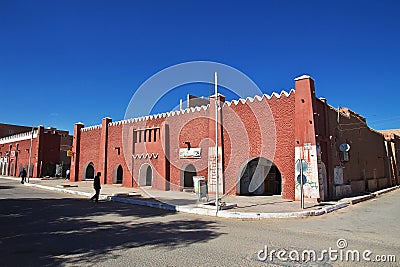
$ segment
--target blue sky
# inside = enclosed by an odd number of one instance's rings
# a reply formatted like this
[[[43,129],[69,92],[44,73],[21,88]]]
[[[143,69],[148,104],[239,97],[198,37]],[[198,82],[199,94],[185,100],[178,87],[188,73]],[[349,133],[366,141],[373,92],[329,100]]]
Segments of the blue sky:
[[[122,120],[128,104],[135,91],[145,80],[165,68],[179,63],[196,60],[208,60],[227,64],[245,73],[267,94],[294,88],[294,78],[303,74],[310,74],[315,80],[317,96],[327,98],[329,104],[336,106],[346,106],[366,117],[370,126],[376,129],[400,128],[400,115],[398,104],[400,97],[400,2],[395,0],[309,1],[133,1],[87,1],[65,0],[34,1],[0,0],[0,61],[1,123],[51,126],[72,131],[74,123],[81,121],[87,126],[99,124],[106,115],[116,120]],[[158,105],[156,111],[167,111],[179,103],[179,95],[183,96],[190,90],[201,90],[194,85],[171,95]]]

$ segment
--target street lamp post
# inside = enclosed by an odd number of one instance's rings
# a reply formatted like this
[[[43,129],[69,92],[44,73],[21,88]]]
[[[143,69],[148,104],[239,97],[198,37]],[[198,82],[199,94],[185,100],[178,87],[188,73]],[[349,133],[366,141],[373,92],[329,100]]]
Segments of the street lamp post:
[[[218,79],[217,72],[215,72],[215,152],[216,172],[216,184],[215,191],[216,189],[215,195],[216,193],[216,199],[215,203],[216,207],[216,213],[218,213],[219,209],[219,184],[218,173],[219,175],[218,166],[218,105]]]
[[[29,180],[30,176],[31,161],[32,149],[33,135],[34,131],[34,127],[32,125],[32,128],[30,142],[29,154],[28,167],[27,181],[29,184],[30,178]]]

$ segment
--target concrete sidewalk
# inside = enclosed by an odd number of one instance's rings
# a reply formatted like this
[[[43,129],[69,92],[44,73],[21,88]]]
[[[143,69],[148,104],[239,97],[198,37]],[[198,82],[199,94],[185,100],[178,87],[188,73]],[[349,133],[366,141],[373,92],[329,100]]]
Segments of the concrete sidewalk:
[[[215,207],[198,202],[196,194],[187,192],[165,191],[156,190],[148,188],[129,188],[118,185],[102,185],[100,199],[146,206],[203,215],[231,218],[248,219],[275,218],[295,218],[311,216],[316,216],[331,212],[335,210],[373,198],[383,193],[400,188],[398,186],[376,192],[371,194],[329,202],[315,203],[305,200],[305,210],[301,209],[299,201],[284,200],[279,196],[259,196],[255,197],[237,196],[225,196],[221,199],[228,204],[231,203],[237,204],[237,207],[231,209],[216,211]],[[72,182],[68,180],[51,178],[45,179],[31,178],[29,183],[23,185],[39,188],[88,197],[91,197],[94,193],[92,185],[92,181]],[[20,178],[3,176],[0,176],[0,178],[13,180],[20,183]],[[209,197],[213,200],[213,195]]]

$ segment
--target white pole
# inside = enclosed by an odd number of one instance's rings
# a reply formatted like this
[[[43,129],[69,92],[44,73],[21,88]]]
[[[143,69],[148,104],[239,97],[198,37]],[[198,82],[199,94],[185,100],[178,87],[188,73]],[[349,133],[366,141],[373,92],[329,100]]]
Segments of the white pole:
[[[218,79],[217,72],[215,72],[215,119],[215,147],[216,175],[216,184],[215,191],[216,189],[215,195],[216,193],[216,199],[215,203],[216,207],[216,213],[218,213],[219,207],[219,185],[218,176],[219,172],[218,167]]]
[[[32,149],[33,135],[34,131],[34,127],[32,126],[31,136],[30,141],[29,158],[28,163],[28,172],[27,177],[28,177],[27,181],[29,184],[30,178],[29,180],[30,176],[30,172],[31,162]]]
[[[301,209],[304,209],[304,199],[303,182],[303,159],[300,159],[300,190],[301,188],[300,192],[301,204]]]

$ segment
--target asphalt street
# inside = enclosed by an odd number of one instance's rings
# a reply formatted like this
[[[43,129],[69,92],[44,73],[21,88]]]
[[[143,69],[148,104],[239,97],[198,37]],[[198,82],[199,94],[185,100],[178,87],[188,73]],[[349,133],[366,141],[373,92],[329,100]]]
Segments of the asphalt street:
[[[180,213],[121,203],[102,201],[96,204],[85,198],[24,186],[13,181],[0,179],[0,266],[265,266],[400,266],[400,206],[400,190],[395,191],[374,199],[322,216],[297,219],[233,220]],[[266,246],[269,254],[273,250],[285,250],[288,254],[294,251],[314,250],[318,255],[323,254],[325,259],[318,261],[296,261],[283,257],[279,259],[275,253],[272,258],[262,259]],[[330,248],[341,251],[345,254],[347,250],[370,251],[369,261],[362,259],[358,262],[330,258],[321,252]],[[378,259],[374,256],[396,257],[397,262],[371,262]],[[338,249],[338,239],[347,246]]]

